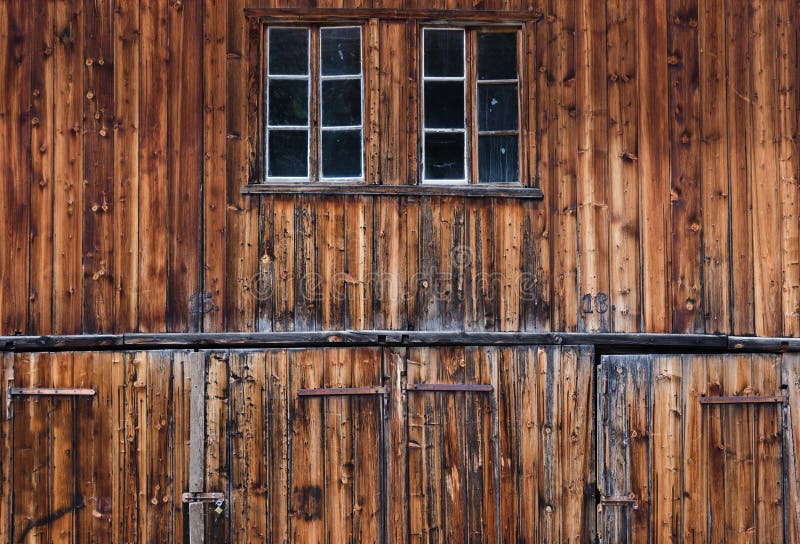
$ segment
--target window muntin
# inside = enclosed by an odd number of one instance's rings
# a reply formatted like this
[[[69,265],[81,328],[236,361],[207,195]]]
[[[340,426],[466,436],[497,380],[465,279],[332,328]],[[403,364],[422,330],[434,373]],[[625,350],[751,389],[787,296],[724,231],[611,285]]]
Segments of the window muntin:
[[[480,183],[520,183],[519,91],[517,31],[427,27],[423,29],[422,77],[422,182],[453,184]],[[477,59],[476,66],[467,65],[467,58]]]
[[[267,28],[267,60],[265,110],[265,161],[266,181],[363,181],[364,177],[362,32],[360,26],[325,26],[295,27],[275,26]]]

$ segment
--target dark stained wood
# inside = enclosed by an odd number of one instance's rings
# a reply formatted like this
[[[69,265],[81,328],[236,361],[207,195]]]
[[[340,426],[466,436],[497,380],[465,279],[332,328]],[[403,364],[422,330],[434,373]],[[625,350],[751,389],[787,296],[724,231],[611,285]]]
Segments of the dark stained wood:
[[[281,7],[277,8],[245,8],[245,15],[249,17],[259,17],[274,20],[287,21],[334,22],[338,20],[361,20],[366,16],[378,19],[407,21],[416,19],[428,21],[446,20],[452,18],[452,12],[453,6],[443,6],[439,7],[449,9],[383,9],[376,7],[365,9],[348,9],[344,6],[311,8],[311,9],[298,6],[290,8]],[[527,11],[519,10],[478,10],[458,9],[458,19],[473,22],[491,22],[499,18],[505,21],[516,22],[541,19],[541,13],[532,9]]]

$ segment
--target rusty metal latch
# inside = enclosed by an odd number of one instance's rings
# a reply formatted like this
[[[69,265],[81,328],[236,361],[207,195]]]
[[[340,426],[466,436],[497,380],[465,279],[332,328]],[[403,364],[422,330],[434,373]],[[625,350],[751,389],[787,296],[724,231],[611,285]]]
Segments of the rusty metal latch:
[[[420,383],[418,384],[409,384],[406,388],[407,391],[426,392],[464,392],[487,393],[493,392],[493,386],[490,384],[446,384],[438,383],[434,384]]]
[[[788,397],[784,395],[758,396],[752,395],[742,395],[740,396],[706,396],[700,398],[700,405],[723,404],[782,404],[788,402]]]
[[[96,394],[95,389],[81,388],[54,388],[32,387],[8,387],[6,398],[6,416],[8,420],[13,419],[13,410],[12,401],[14,397],[29,396],[48,396],[71,397],[77,397],[81,396],[90,397]]]
[[[638,508],[638,502],[636,496],[633,494],[626,496],[601,496],[600,501],[601,505],[622,506],[629,506],[636,511]]]
[[[345,396],[374,395],[387,395],[387,388],[380,386],[368,386],[364,387],[350,387],[328,388],[307,388],[298,390],[298,396],[303,397]]]
[[[192,503],[213,502],[215,503],[220,500],[225,501],[225,494],[221,492],[184,492],[182,495],[182,503]]]

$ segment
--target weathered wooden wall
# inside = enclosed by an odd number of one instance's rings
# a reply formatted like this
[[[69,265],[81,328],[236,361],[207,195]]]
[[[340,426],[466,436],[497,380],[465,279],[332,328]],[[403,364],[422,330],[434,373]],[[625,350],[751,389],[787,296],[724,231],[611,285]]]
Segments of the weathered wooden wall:
[[[588,0],[379,2],[381,7],[452,9],[455,20],[459,9],[541,10],[541,20],[528,26],[524,74],[530,99],[525,112],[533,131],[527,161],[546,197],[542,202],[441,197],[242,196],[239,189],[247,180],[248,49],[244,7],[370,7],[372,2],[299,2],[122,0],[3,0],[0,4],[0,129],[1,133],[0,335],[128,331],[315,330],[337,328],[694,332],[800,336],[800,255],[798,105],[800,7],[796,0]],[[415,70],[412,25],[397,21],[372,23],[369,36],[378,61],[367,82],[378,94],[369,119],[378,124],[371,183],[415,183]]]
[[[96,388],[97,395],[89,398],[13,397],[11,418],[0,417],[0,542],[186,542],[187,514],[180,495],[187,489],[193,449],[201,451],[205,490],[224,492],[228,500],[221,515],[207,508],[206,542],[254,543],[259,542],[591,542],[595,534],[594,385],[591,347],[529,346],[512,348],[424,348],[383,350],[379,348],[190,352],[179,351],[4,354],[0,403],[6,404],[6,386]],[[205,440],[190,442],[191,389],[194,375],[205,377]],[[387,396],[299,397],[300,388],[376,386],[386,386]],[[419,383],[492,384],[492,392],[423,392],[410,390]]]

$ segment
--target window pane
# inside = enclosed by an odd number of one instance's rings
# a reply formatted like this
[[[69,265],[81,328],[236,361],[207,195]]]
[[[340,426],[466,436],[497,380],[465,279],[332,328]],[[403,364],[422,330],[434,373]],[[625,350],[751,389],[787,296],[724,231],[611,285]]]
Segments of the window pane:
[[[480,136],[478,144],[479,150],[479,183],[496,183],[519,182],[519,165],[517,136]]]
[[[361,177],[361,130],[327,130],[322,132],[322,176],[328,178],[340,178],[344,177],[357,178]]]
[[[446,30],[424,29],[424,77],[464,77],[464,30]]]
[[[357,79],[348,79],[344,80],[326,80],[322,82],[322,126],[328,127],[335,126],[353,126],[361,124],[361,81]]]
[[[478,35],[478,80],[495,79],[517,79],[517,58],[516,33],[483,33]]]
[[[269,80],[269,107],[268,124],[273,125],[308,125],[308,80]]]
[[[518,115],[517,84],[512,84],[484,84],[478,86],[478,130],[483,131],[515,131],[518,127]]]
[[[301,28],[269,28],[269,74],[276,75],[305,75],[309,73],[308,66],[308,30]]]
[[[465,144],[464,133],[425,133],[424,163],[424,178],[430,180],[447,179],[460,180],[465,178],[464,163]]]
[[[356,75],[360,74],[361,55],[360,28],[350,27],[352,28],[321,28],[321,75]]]
[[[425,81],[424,86],[424,128],[463,128],[465,123],[464,116],[464,83],[460,81]]]
[[[308,132],[304,130],[269,130],[268,135],[268,177],[293,177],[304,178],[308,176]]]

